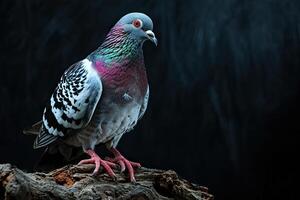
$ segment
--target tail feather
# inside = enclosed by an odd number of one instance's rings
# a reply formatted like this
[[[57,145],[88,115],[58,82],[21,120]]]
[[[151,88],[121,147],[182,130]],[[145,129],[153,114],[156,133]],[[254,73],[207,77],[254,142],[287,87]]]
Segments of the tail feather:
[[[42,121],[40,121],[34,124],[30,127],[23,130],[23,133],[26,135],[38,135],[40,132],[42,128]]]
[[[55,136],[49,133],[48,132],[46,129],[42,128],[42,129],[37,137],[36,137],[33,147],[35,149],[47,146],[48,145],[56,140],[57,140],[57,136]]]

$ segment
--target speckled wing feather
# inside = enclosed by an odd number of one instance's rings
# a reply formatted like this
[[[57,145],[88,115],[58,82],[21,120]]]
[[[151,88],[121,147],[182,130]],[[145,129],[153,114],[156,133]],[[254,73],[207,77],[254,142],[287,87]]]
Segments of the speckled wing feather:
[[[63,75],[50,100],[44,110],[43,117],[43,125],[39,134],[35,141],[34,148],[37,148],[45,146],[56,140],[58,137],[62,137],[71,130],[83,128],[89,123],[93,115],[94,111],[102,93],[102,84],[98,73],[94,69],[91,62],[87,59],[86,59],[71,66]]]

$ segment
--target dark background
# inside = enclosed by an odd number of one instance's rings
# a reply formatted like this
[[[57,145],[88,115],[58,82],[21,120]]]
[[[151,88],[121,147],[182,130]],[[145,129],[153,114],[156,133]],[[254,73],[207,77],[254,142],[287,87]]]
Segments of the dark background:
[[[300,105],[300,0],[231,0],[141,1],[124,1],[36,0],[1,0],[0,67],[0,163],[9,162],[29,171],[42,152],[32,149],[33,138],[21,134],[22,129],[41,119],[43,108],[65,69],[72,64],[84,58],[101,44],[106,34],[121,16],[133,11],[145,12],[154,20],[154,32],[159,40],[158,48],[149,43],[145,44],[144,51],[151,91],[149,106],[145,115],[133,132],[124,136],[119,144],[119,148],[129,159],[140,162],[147,167],[176,170],[181,176],[199,184],[207,186],[217,199],[296,199],[300,196],[297,188],[298,178]]]

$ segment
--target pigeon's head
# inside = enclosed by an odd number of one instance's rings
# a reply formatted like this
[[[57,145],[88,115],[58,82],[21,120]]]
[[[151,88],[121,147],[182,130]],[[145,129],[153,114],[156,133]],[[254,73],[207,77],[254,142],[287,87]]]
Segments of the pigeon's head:
[[[157,44],[157,40],[154,33],[153,32],[153,23],[150,17],[142,13],[134,12],[135,13],[130,13],[124,16],[119,20],[115,26],[121,28],[127,35],[129,37],[137,42],[141,44],[145,41],[148,40],[152,41],[156,46]]]
[[[152,41],[157,46],[157,40],[153,31],[153,23],[151,19],[146,15],[142,13],[131,13],[122,17],[109,32],[101,46],[91,55],[96,57],[94,59],[101,59],[108,65],[115,63],[122,63],[123,61],[127,62],[130,60],[137,58],[142,60],[143,58],[142,46],[145,41],[148,40]]]

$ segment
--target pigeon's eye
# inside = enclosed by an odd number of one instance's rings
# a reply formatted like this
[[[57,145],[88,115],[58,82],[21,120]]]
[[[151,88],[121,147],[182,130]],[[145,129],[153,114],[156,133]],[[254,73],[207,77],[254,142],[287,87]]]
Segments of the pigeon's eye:
[[[132,24],[137,28],[141,28],[143,25],[142,21],[139,19],[137,19],[133,21]]]

